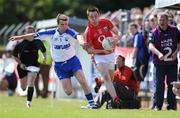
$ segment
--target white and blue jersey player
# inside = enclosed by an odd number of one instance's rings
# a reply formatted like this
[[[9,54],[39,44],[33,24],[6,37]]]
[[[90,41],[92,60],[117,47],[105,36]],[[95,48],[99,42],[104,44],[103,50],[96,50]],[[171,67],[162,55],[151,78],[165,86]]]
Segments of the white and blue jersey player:
[[[79,34],[77,32],[70,28],[67,28],[67,30],[65,32],[61,33],[58,28],[54,28],[54,29],[47,30],[42,32],[36,32],[34,36],[34,38],[43,39],[44,36],[50,36],[52,40],[51,43],[51,52],[52,58],[55,63],[55,67],[54,68],[58,77],[60,80],[64,79],[69,78],[75,74],[78,70],[82,70],[82,68],[79,60],[76,56],[75,52],[75,48],[73,44],[74,40],[76,40],[76,36]],[[68,92],[67,94],[69,94]]]
[[[72,85],[70,77],[75,76],[78,80],[82,87],[89,104],[88,108],[96,108],[93,98],[92,94],[88,85],[85,78],[84,73],[83,73],[81,64],[79,60],[76,55],[75,50],[75,46],[73,45],[77,38],[78,33],[74,30],[68,27],[68,22],[69,20],[67,16],[62,14],[58,14],[57,19],[58,28],[50,29],[45,31],[33,33],[31,34],[16,36],[11,37],[10,39],[13,40],[18,40],[24,38],[31,40],[36,39],[43,39],[44,36],[48,36],[52,39],[51,44],[51,53],[53,61],[55,62],[54,67],[56,73],[58,77],[62,84],[64,90],[67,95],[71,95],[72,91]]]

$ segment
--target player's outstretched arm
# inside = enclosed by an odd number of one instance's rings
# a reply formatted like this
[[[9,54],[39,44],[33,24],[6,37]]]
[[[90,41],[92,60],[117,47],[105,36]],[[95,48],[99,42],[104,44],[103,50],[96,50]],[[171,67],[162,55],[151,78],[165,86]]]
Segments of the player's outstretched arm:
[[[10,37],[9,40],[19,40],[23,39],[32,40],[34,39],[34,33],[30,33],[28,34],[15,36]]]

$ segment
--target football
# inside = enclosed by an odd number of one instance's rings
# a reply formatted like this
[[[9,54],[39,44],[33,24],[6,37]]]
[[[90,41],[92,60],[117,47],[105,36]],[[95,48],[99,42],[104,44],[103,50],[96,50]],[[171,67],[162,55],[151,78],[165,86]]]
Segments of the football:
[[[103,39],[102,43],[102,47],[106,50],[112,50],[114,48],[110,45],[111,41],[112,43],[113,41],[112,37],[107,37]]]

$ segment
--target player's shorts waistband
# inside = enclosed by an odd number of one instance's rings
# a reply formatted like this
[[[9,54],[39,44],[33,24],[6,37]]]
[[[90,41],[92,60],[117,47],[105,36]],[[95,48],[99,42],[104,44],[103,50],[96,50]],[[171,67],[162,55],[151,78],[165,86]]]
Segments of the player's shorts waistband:
[[[66,62],[74,59],[75,58],[77,58],[77,56],[73,56],[73,57],[65,61],[59,62],[55,62],[55,64],[59,64],[66,63]]]

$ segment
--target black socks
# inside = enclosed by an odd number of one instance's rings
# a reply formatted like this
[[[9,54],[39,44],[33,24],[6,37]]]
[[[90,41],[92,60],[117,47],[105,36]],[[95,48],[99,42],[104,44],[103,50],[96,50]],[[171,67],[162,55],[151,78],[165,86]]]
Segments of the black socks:
[[[32,99],[34,91],[34,87],[28,87],[27,96],[27,101],[32,101]]]

